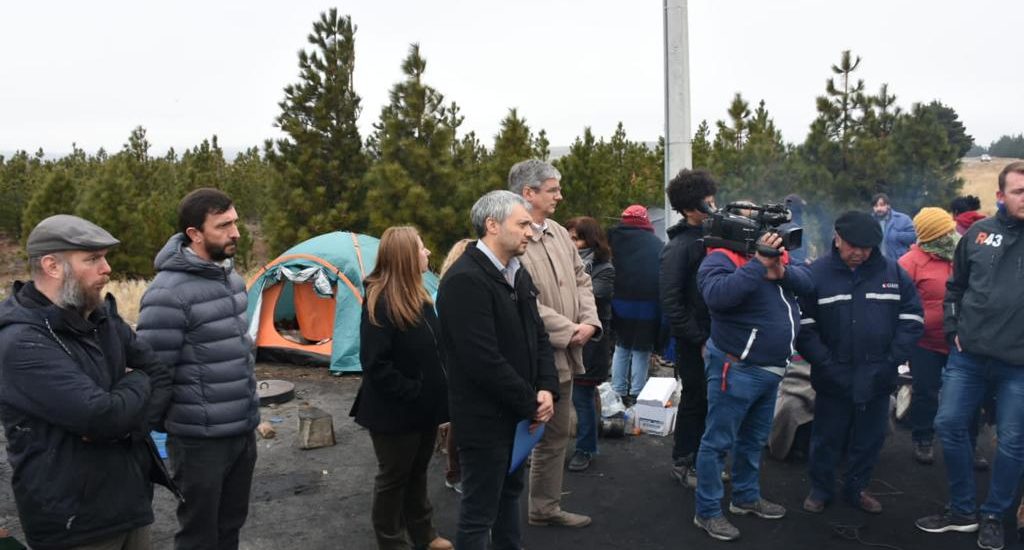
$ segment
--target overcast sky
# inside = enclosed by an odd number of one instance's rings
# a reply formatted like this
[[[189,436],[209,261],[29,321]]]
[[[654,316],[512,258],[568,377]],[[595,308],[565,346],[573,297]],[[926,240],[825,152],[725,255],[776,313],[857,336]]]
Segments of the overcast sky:
[[[335,6],[356,22],[356,87],[364,102],[360,123],[364,136],[377,118],[391,86],[401,77],[400,64],[412,42],[419,42],[427,63],[427,82],[461,105],[465,119],[463,131],[475,130],[489,146],[507,109],[515,106],[535,130],[545,128],[553,146],[568,145],[587,126],[607,137],[621,120],[631,139],[653,141],[664,132],[662,1],[538,0],[357,0],[338,4],[304,1],[44,1],[7,3],[0,17],[0,151],[43,148],[52,153],[69,151],[73,141],[91,153],[100,147],[117,151],[135,125],[145,126],[156,154],[173,145],[179,152],[216,133],[225,149],[243,148],[280,135],[273,125],[284,85],[297,80],[297,56],[319,13]],[[1024,132],[1024,78],[1020,24],[1024,17],[1024,1],[962,1],[690,0],[689,11],[693,124],[721,119],[734,93],[741,92],[753,105],[762,98],[788,142],[801,142],[815,113],[814,104],[842,50],[849,49],[863,58],[858,75],[873,93],[886,82],[902,107],[936,98],[954,108],[978,143],[986,145],[1001,135]]]

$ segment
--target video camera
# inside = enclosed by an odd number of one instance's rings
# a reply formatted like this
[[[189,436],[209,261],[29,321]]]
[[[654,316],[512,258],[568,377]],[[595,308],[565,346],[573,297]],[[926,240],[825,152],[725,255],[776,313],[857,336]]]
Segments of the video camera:
[[[757,244],[765,233],[775,233],[781,237],[783,246],[786,250],[793,250],[801,247],[803,229],[793,224],[791,211],[782,204],[755,205],[741,202],[731,203],[720,209],[712,210],[706,204],[703,210],[709,215],[704,222],[704,243],[706,248],[723,248],[746,254],[760,253],[764,256],[775,257],[782,255],[780,250]]]

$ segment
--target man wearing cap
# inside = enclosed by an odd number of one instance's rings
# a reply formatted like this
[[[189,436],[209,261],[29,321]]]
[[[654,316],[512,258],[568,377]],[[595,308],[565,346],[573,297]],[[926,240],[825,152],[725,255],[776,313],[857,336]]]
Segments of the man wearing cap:
[[[882,229],[870,214],[850,210],[836,220],[832,253],[810,264],[816,292],[801,297],[802,317],[797,349],[811,365],[811,381],[816,393],[809,461],[810,492],[802,504],[805,511],[819,514],[835,496],[835,471],[845,452],[846,470],[841,496],[844,501],[867,512],[880,514],[883,505],[865,491],[885,440],[889,407],[889,397],[895,386],[899,365],[907,360],[923,331],[924,321],[922,309],[914,283],[897,262],[882,255],[878,248],[882,240]]]
[[[651,354],[656,345],[660,325],[659,282],[658,278],[659,258],[663,244],[654,234],[654,229],[649,219],[647,209],[640,205],[631,205],[623,211],[620,223],[607,232],[612,254],[612,260],[616,273],[612,303],[613,323],[616,339],[612,362],[612,388],[629,403],[634,402],[646,382]]]
[[[176,550],[228,550],[238,548],[239,533],[247,517],[251,484],[257,454],[254,431],[259,420],[254,369],[254,348],[246,317],[247,297],[244,282],[234,270],[231,258],[236,254],[239,237],[238,216],[230,197],[216,189],[200,188],[183,197],[178,210],[179,233],[172,236],[155,258],[156,276],[142,298],[138,325],[139,337],[147,341],[174,372],[173,398],[166,417],[167,444],[175,481],[186,496],[177,511],[179,529],[175,536]]]
[[[0,304],[0,417],[6,434],[8,459],[13,469],[12,486],[21,524],[30,546],[38,550],[80,548],[141,550],[150,548],[150,525],[154,520],[152,508],[153,479],[171,486],[148,431],[158,425],[170,397],[170,373],[150,349],[119,316],[113,297],[100,295],[112,272],[105,256],[119,241],[97,225],[76,216],[56,215],[39,222],[26,241],[32,282],[15,282],[11,296]]]
[[[591,523],[590,517],[565,511],[561,507],[563,472],[571,427],[573,375],[584,373],[582,349],[592,337],[599,337],[602,325],[598,316],[590,277],[567,230],[550,218],[562,199],[560,183],[561,175],[550,163],[531,158],[511,166],[508,178],[509,191],[521,196],[531,205],[532,233],[525,253],[521,258],[539,292],[538,309],[552,347],[559,381],[559,398],[554,407],[554,415],[548,422],[541,440],[532,453],[529,488],[529,510],[528,521],[531,525],[546,526],[585,527]]]
[[[978,531],[977,546],[984,549],[997,550],[1004,547],[1002,519],[1006,511],[1016,504],[1015,496],[1024,468],[1024,306],[1024,162],[1009,163],[999,174],[997,198],[1005,205],[996,215],[973,224],[960,241],[954,254],[953,274],[948,283],[944,306],[944,330],[951,354],[945,368],[935,428],[942,445],[948,480],[950,500],[945,512],[916,520],[920,530],[935,533],[950,531],[969,532]],[[988,390],[995,392],[998,442],[986,499],[979,508],[972,466],[972,448],[969,436],[973,415]]]

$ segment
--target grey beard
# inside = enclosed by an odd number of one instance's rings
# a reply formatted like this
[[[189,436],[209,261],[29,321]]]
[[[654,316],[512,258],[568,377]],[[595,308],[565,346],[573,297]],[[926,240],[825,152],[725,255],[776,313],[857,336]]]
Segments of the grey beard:
[[[63,308],[78,311],[83,317],[94,311],[99,305],[100,301],[99,292],[94,295],[89,293],[73,275],[70,263],[65,261],[63,267],[65,275],[60,287],[58,299],[58,305]]]

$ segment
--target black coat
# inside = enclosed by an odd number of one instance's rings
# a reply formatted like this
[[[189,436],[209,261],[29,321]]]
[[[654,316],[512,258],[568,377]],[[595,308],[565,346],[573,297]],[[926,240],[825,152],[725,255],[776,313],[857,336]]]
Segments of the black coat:
[[[518,269],[514,288],[508,284],[488,257],[471,243],[441,281],[437,305],[440,319],[443,347],[448,358],[450,411],[459,447],[485,447],[512,441],[516,422],[535,416],[537,391],[549,390],[557,400],[559,384],[552,350],[537,308],[537,290],[525,268]]]
[[[668,232],[670,239],[661,252],[659,281],[661,304],[664,313],[668,320],[671,334],[677,341],[677,345],[698,348],[704,345],[710,334],[710,318],[708,310],[697,284],[697,272],[705,254],[702,238],[702,228],[698,226],[689,226],[684,220],[670,228]]]
[[[944,306],[944,331],[951,342],[956,335],[965,351],[995,358],[1013,365],[1024,366],[1024,289],[1024,222],[1012,218],[1003,211],[995,216],[981,220],[970,227],[959,243],[954,256],[952,277],[948,280]]]
[[[398,330],[384,307],[386,303],[382,295],[376,305],[376,318],[381,327],[370,323],[368,307],[364,301],[360,330],[360,355],[363,374],[363,380],[350,413],[358,424],[375,433],[388,434],[410,433],[429,430],[448,420],[447,387],[445,368],[437,337],[439,333],[438,321],[432,304],[423,303],[422,318],[418,324],[405,330]]]
[[[653,233],[639,227],[619,224],[608,231],[609,243],[611,247],[616,274],[612,303],[613,315],[613,326],[616,336],[616,345],[631,350],[652,351],[657,345],[661,321],[659,298],[659,256],[664,244]]]
[[[12,295],[0,305],[0,415],[7,440],[8,459],[13,467],[12,486],[22,526],[31,548],[46,550],[87,544],[153,523],[153,480],[173,488],[148,432],[158,425],[172,393],[169,371],[118,315],[113,299],[108,295],[106,302],[86,319],[53,304],[31,284],[15,283]]]
[[[841,259],[837,249],[833,247],[832,254],[818,259],[810,265],[810,270],[814,283],[814,294],[800,296],[800,306],[802,317],[796,348],[811,365],[811,383],[816,392],[851,399],[858,404],[892,392],[897,381],[899,365],[908,359],[924,328],[923,310],[914,281],[896,262],[883,256],[878,248],[874,248],[869,259],[852,271]]]
[[[585,345],[583,351],[583,360],[585,372],[574,377],[576,381],[586,384],[595,385],[606,381],[609,375],[613,341],[611,326],[612,317],[611,302],[614,291],[615,269],[610,261],[594,261],[594,254],[592,249],[585,249],[580,251],[582,259],[588,273],[591,277],[596,308],[602,325],[602,338],[589,340]]]

